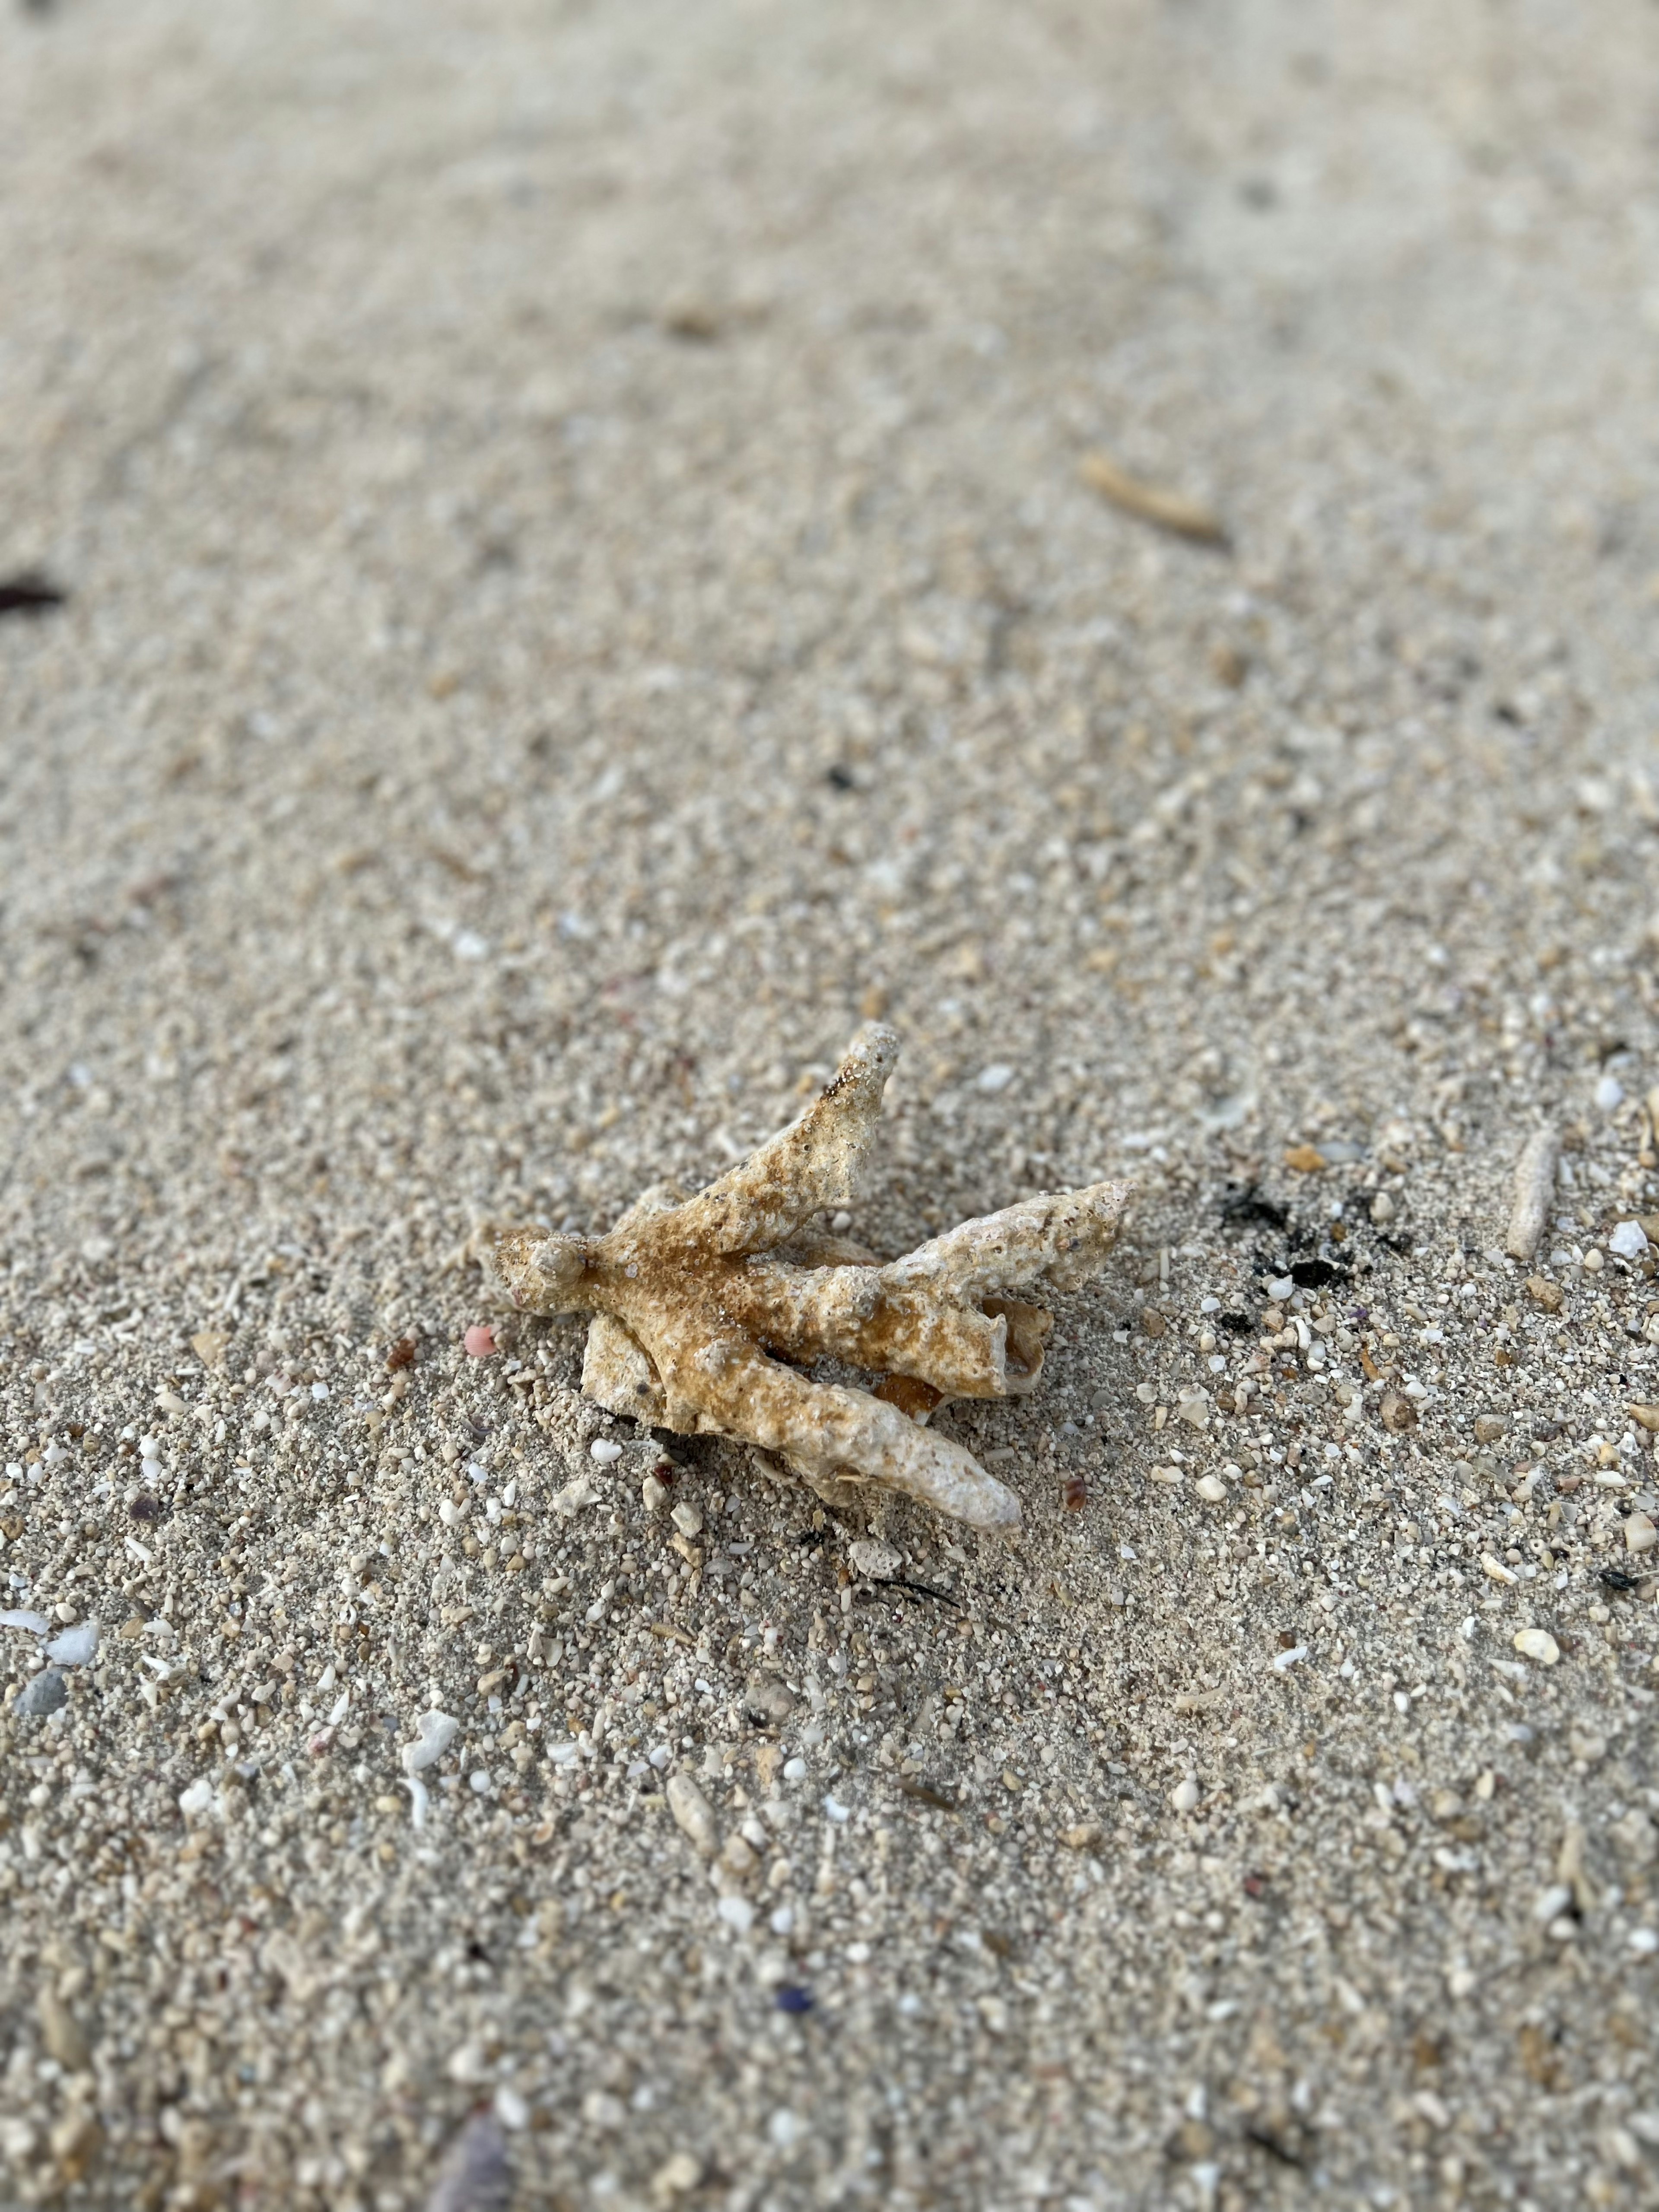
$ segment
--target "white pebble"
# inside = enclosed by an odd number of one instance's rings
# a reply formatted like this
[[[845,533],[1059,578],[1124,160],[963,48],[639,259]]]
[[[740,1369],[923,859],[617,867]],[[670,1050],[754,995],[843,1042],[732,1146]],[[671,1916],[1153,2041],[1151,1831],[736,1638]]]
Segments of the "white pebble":
[[[491,1778],[486,1770],[480,1769],[473,1771],[468,1777],[469,1785],[475,1794],[482,1798],[489,1795],[492,1788]]]
[[[744,1898],[736,1894],[721,1897],[718,1901],[716,1910],[719,1917],[738,1935],[748,1934],[752,1925],[755,1915],[753,1905]]]
[[[1200,1800],[1200,1787],[1194,1778],[1188,1777],[1178,1784],[1171,1795],[1171,1803],[1176,1812],[1184,1814],[1195,1810]]]
[[[513,2131],[520,2131],[528,2125],[529,2110],[524,2097],[510,2087],[503,2083],[495,2092],[493,2106],[495,2118],[504,2128]]]
[[[826,1795],[823,1802],[823,1808],[826,1816],[832,1823],[845,1824],[850,1818],[850,1808],[839,1801],[832,1795]]]
[[[1616,1077],[1606,1073],[1597,1083],[1594,1095],[1596,1107],[1603,1112],[1611,1113],[1625,1102],[1626,1094],[1622,1085]]]
[[[1536,1900],[1533,1908],[1533,1918],[1541,1925],[1555,1918],[1573,1903],[1573,1892],[1570,1885],[1556,1884],[1545,1890]]]
[[[319,1380],[313,1382],[310,1387],[313,1400],[319,1402],[327,1400],[330,1395],[329,1386],[325,1382]]]
[[[574,1765],[580,1757],[580,1745],[574,1738],[568,1737],[549,1744],[546,1753],[548,1763],[557,1769]]]
[[[976,1079],[976,1086],[982,1093],[997,1094],[1006,1089],[1014,1079],[1016,1069],[1009,1064],[995,1063],[984,1067]]]
[[[411,1824],[416,1830],[422,1829],[426,1826],[429,1808],[429,1794],[425,1784],[416,1777],[406,1775],[404,1779],[404,1785],[410,1794]]]
[[[0,1612],[0,1627],[15,1628],[38,1635],[46,1635],[52,1625],[46,1616],[34,1611],[13,1609]]]
[[[1650,1956],[1659,1952],[1659,1932],[1650,1927],[1638,1927],[1632,1930],[1629,1939],[1629,1948],[1639,1955]]]
[[[1637,1511],[1632,1514],[1624,1524],[1624,1533],[1628,1551],[1632,1553],[1644,1553],[1654,1549],[1659,1536],[1655,1522],[1646,1513]]]
[[[1559,1648],[1554,1638],[1547,1631],[1534,1626],[1516,1631],[1513,1639],[1514,1648],[1524,1656],[1545,1666],[1555,1666],[1560,1656]]]
[[[623,1456],[622,1446],[611,1439],[604,1437],[595,1437],[591,1443],[589,1448],[590,1457],[598,1463],[606,1465],[614,1463]]]
[[[799,1784],[805,1779],[807,1771],[805,1760],[797,1756],[787,1760],[782,1770],[784,1778],[792,1783]]]
[[[1293,1278],[1287,1276],[1267,1280],[1267,1288],[1268,1296],[1275,1301],[1282,1301],[1291,1297],[1296,1286]]]
[[[1224,1502],[1228,1495],[1227,1487],[1224,1480],[1217,1474],[1211,1473],[1201,1476],[1194,1485],[1198,1496],[1208,1503],[1215,1504]]]
[[[1274,1671],[1284,1672],[1309,1656],[1309,1647],[1305,1644],[1298,1644],[1290,1649],[1279,1651],[1273,1658],[1271,1663]]]
[[[660,1510],[668,1495],[666,1488],[654,1474],[647,1474],[641,1482],[641,1503],[647,1512],[655,1513]]]
[[[670,1517],[679,1533],[689,1540],[699,1534],[706,1523],[702,1508],[693,1500],[686,1499],[676,1504],[671,1510]]]
[[[187,1819],[204,1817],[214,1805],[213,1784],[205,1778],[202,1778],[189,1785],[179,1795],[178,1801],[180,1811]]]
[[[1649,1240],[1640,1222],[1632,1219],[1620,1222],[1615,1226],[1607,1241],[1607,1249],[1615,1255],[1628,1259],[1639,1259],[1648,1248]]]

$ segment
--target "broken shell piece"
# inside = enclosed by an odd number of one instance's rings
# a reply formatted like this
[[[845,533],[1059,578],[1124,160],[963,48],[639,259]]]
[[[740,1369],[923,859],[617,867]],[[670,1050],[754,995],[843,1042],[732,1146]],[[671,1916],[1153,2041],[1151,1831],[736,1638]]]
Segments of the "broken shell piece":
[[[1554,1666],[1561,1656],[1556,1640],[1548,1632],[1534,1626],[1523,1628],[1516,1632],[1513,1639],[1514,1648],[1524,1656],[1545,1666]]]
[[[584,1394],[615,1413],[680,1432],[724,1434],[777,1455],[823,1497],[842,1504],[860,1480],[878,1483],[982,1528],[1018,1525],[1020,1501],[960,1445],[925,1425],[946,1398],[1024,1395],[1038,1384],[1051,1316],[1018,1295],[1036,1283],[1070,1292],[1097,1273],[1115,1242],[1132,1188],[1114,1182],[1035,1199],[964,1224],[890,1264],[816,1225],[851,1200],[899,1048],[892,1030],[872,1025],[855,1038],[836,1077],[805,1115],[706,1189],[690,1197],[668,1184],[648,1189],[605,1236],[589,1239],[521,1230],[481,1231],[475,1240],[519,1306],[542,1314],[581,1311],[591,1316],[583,1372]],[[813,1379],[805,1370],[826,1358],[883,1378],[874,1391]]]
[[[400,1756],[405,1776],[412,1776],[430,1765],[443,1755],[459,1732],[459,1723],[453,1717],[436,1709],[422,1712],[416,1719],[418,1741],[403,1747]]]

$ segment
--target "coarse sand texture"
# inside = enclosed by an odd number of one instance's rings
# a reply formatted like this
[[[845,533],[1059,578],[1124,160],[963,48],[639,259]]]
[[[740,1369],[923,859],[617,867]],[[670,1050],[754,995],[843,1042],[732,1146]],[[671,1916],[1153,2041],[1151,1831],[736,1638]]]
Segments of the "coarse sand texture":
[[[1659,2206],[1659,745],[1657,8],[1267,0],[803,6],[586,0],[0,0],[0,2212],[1541,2212]]]

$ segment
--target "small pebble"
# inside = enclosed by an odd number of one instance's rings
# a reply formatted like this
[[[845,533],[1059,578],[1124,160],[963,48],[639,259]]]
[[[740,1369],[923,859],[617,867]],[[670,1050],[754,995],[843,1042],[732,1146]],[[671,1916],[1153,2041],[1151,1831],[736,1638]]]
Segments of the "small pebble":
[[[1607,1239],[1607,1249],[1617,1256],[1632,1260],[1639,1259],[1648,1249],[1649,1240],[1640,1222],[1632,1219],[1618,1223]]]
[[[1210,1473],[1200,1477],[1194,1486],[1198,1496],[1208,1503],[1218,1504],[1224,1501],[1229,1494],[1225,1482],[1217,1474]]]
[[[1659,1533],[1652,1518],[1645,1512],[1637,1511],[1632,1514],[1623,1526],[1627,1549],[1632,1553],[1644,1553],[1654,1549]]]
[[[702,2177],[702,2168],[697,2158],[687,2150],[680,2150],[672,2154],[655,2172],[651,2180],[651,2195],[659,2202],[686,2194],[696,2187]]]
[[[491,2113],[478,2113],[469,2120],[447,2154],[424,2212],[506,2212],[512,2194],[512,2177],[501,2126]]]
[[[595,1437],[589,1444],[589,1455],[592,1460],[602,1465],[611,1465],[620,1460],[623,1455],[623,1447],[612,1440],[604,1437]]]
[[[1194,1778],[1188,1777],[1178,1784],[1171,1794],[1171,1803],[1177,1813],[1184,1814],[1195,1810],[1200,1800],[1200,1786]]]
[[[890,1545],[880,1540],[866,1539],[854,1542],[849,1547],[848,1555],[854,1570],[873,1580],[890,1580],[897,1574],[902,1563],[899,1553]]]
[[[647,1512],[655,1513],[660,1510],[668,1496],[668,1491],[654,1474],[647,1474],[641,1484],[641,1503]]]
[[[1516,1632],[1513,1640],[1514,1648],[1524,1656],[1545,1666],[1555,1666],[1560,1656],[1559,1647],[1553,1636],[1547,1631],[1535,1627],[1527,1627]]]
[[[719,1917],[738,1935],[746,1935],[752,1926],[755,1915],[754,1907],[747,1899],[736,1895],[728,1895],[719,1899],[716,1908]]]
[[[702,1507],[693,1500],[687,1499],[676,1504],[671,1510],[670,1517],[677,1529],[689,1540],[701,1534],[706,1523]]]
[[[1611,1113],[1625,1102],[1626,1094],[1622,1084],[1612,1074],[1605,1074],[1597,1083],[1594,1095],[1596,1107],[1604,1113]]]
[[[494,1356],[499,1352],[491,1328],[488,1324],[476,1324],[466,1329],[463,1340],[464,1349],[471,1358],[482,1358]]]
[[[68,1692],[63,1674],[49,1666],[34,1674],[14,1700],[14,1711],[21,1717],[44,1717],[61,1710],[68,1702]]]
[[[713,1856],[720,1840],[714,1811],[706,1796],[691,1777],[682,1772],[671,1776],[665,1792],[670,1812],[677,1826],[700,1854]]]

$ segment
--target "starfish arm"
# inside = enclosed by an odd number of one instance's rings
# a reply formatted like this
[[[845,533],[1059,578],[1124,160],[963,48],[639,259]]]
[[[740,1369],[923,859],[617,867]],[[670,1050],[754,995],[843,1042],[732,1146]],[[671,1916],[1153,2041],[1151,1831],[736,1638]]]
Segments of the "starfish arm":
[[[1103,1182],[1079,1191],[1032,1200],[971,1221],[916,1249],[884,1271],[890,1282],[917,1286],[928,1285],[969,1301],[1020,1288],[1041,1275],[1062,1291],[1075,1289],[1097,1271],[1115,1242],[1133,1186]]]
[[[896,1407],[857,1390],[816,1383],[764,1357],[739,1338],[726,1336],[685,1353],[667,1353],[659,1341],[650,1345],[667,1389],[672,1411],[677,1401],[696,1407],[703,1425],[786,1457],[817,1482],[854,1472],[975,1527],[1007,1528],[1018,1525],[1021,1510],[1018,1496],[984,1471],[963,1447],[914,1422]]]
[[[834,1079],[802,1118],[762,1146],[745,1161],[678,1209],[672,1222],[674,1243],[728,1256],[769,1249],[795,1233],[816,1212],[848,1202],[878,1120],[883,1090],[898,1056],[898,1039],[892,1030],[872,1024],[856,1036]]]
[[[924,1381],[947,1396],[998,1397],[1006,1395],[1008,1323],[909,1285],[889,1289],[884,1269],[854,1265],[801,1269],[768,1259],[731,1270],[722,1285],[721,1307],[752,1340],[808,1358],[828,1356],[878,1373],[898,1373]]]

